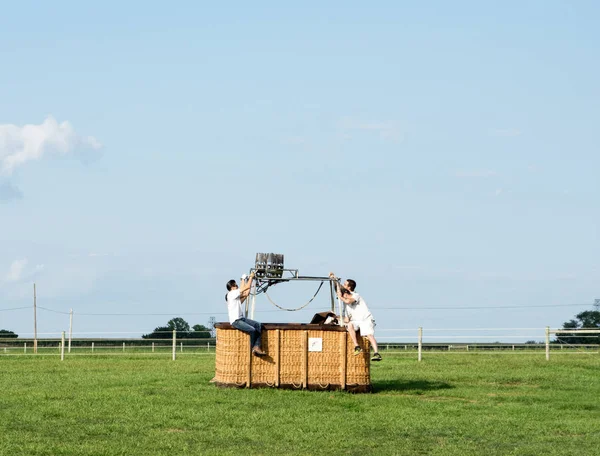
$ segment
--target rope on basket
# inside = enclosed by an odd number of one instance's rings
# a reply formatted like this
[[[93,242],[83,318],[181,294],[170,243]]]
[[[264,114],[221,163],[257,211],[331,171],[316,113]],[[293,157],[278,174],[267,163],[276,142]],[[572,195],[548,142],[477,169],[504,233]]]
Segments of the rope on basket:
[[[317,290],[313,296],[307,303],[300,307],[294,309],[290,309],[284,308],[278,305],[273,301],[265,290],[264,293],[267,297],[270,302],[276,307],[282,310],[289,311],[297,311],[301,310],[310,304],[315,298],[318,294],[323,285],[324,281],[322,281]]]

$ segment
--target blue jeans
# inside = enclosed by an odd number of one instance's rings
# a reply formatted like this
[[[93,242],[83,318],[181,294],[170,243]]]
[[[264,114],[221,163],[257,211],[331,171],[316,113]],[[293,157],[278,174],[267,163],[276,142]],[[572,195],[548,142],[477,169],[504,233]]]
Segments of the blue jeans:
[[[262,330],[261,323],[247,318],[241,318],[236,320],[232,324],[233,327],[250,335],[251,342],[251,346],[261,348],[261,332]]]

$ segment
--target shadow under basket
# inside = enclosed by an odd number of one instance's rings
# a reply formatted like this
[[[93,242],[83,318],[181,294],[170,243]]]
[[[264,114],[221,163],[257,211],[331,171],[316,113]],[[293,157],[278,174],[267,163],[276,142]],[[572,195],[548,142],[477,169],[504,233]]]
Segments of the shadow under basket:
[[[372,388],[370,376],[369,340],[357,334],[358,341],[363,351],[359,355],[354,355],[354,346],[345,328],[333,325],[305,324],[288,323],[284,324],[266,323],[262,324],[262,348],[267,354],[262,357],[252,356],[249,335],[233,327],[228,323],[217,323],[215,327],[217,340],[216,353],[215,376],[212,381],[218,386],[226,387],[253,388],[263,387],[317,390],[344,390],[352,392],[370,392]]]

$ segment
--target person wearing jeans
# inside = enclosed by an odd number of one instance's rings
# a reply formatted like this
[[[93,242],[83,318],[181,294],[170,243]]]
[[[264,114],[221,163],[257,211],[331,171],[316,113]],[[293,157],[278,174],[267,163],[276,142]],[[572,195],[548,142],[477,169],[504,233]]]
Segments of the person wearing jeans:
[[[382,357],[378,352],[378,348],[374,333],[375,322],[366,302],[359,294],[355,292],[356,282],[351,279],[347,279],[342,287],[335,275],[332,271],[329,276],[334,282],[337,292],[338,297],[344,304],[345,315],[344,320],[351,339],[355,346],[354,353],[356,355],[360,354],[362,350],[357,341],[356,331],[360,330],[361,335],[368,338],[374,350],[372,361],[381,361]]]
[[[261,350],[261,334],[262,328],[261,323],[245,317],[242,305],[245,301],[249,294],[252,282],[254,277],[254,272],[246,279],[243,278],[239,287],[234,279],[227,282],[226,287],[228,292],[225,297],[228,309],[229,320],[232,326],[237,329],[250,335],[250,339],[252,348],[252,353],[256,356],[264,356],[267,354]]]

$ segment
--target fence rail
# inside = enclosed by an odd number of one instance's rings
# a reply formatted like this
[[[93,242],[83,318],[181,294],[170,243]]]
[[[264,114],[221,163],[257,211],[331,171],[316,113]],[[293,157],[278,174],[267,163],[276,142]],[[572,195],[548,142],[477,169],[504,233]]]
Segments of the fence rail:
[[[600,329],[566,330],[552,330],[548,327],[544,329],[536,328],[507,328],[425,329],[389,329],[380,331],[388,341],[378,343],[380,352],[391,355],[416,354],[420,362],[423,354],[464,353],[544,353],[549,361],[550,353],[579,354],[589,354],[600,353]],[[67,356],[127,355],[132,356],[169,356],[174,360],[181,355],[200,355],[215,354],[217,340],[213,338],[201,338],[179,337],[176,331],[168,331],[160,338],[122,337],[122,333],[103,333],[101,337],[89,337],[89,334],[81,333],[87,337],[65,337],[65,332],[49,334],[57,337],[33,338],[0,338],[0,356],[26,356],[31,355],[60,356],[62,361]],[[569,334],[595,343],[571,344],[562,340],[549,341],[552,334],[557,335]],[[482,342],[488,338],[493,340],[532,337],[540,338],[540,334],[544,336],[545,342],[530,341],[525,343],[497,342]],[[478,331],[495,331],[497,334],[472,335]],[[527,330],[529,335],[506,333]],[[469,332],[469,335],[447,333]],[[103,336],[114,334],[113,338]]]

